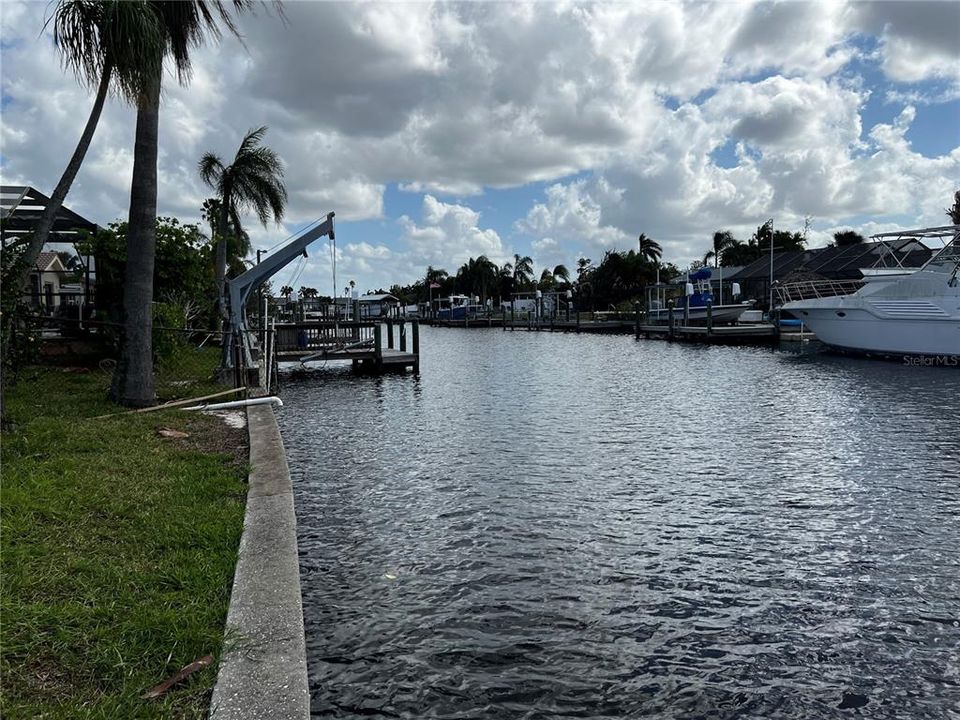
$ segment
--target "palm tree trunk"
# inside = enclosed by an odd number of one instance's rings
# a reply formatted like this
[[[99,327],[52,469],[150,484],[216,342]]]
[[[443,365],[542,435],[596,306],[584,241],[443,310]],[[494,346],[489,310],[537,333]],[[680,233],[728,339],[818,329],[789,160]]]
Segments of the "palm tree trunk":
[[[24,259],[25,263],[20,273],[18,287],[23,287],[44,245],[48,239],[57,216],[81,166],[97,126],[108,90],[113,69],[109,63],[104,66],[96,97],[85,127],[72,156],[38,222],[25,252]]]
[[[121,359],[113,377],[112,398],[121,404],[140,407],[152,404],[155,399],[152,342],[152,310],[156,230],[158,132],[160,88],[160,79],[158,76],[138,108],[127,240],[127,258],[124,287],[124,334]]]
[[[226,381],[227,377],[226,370],[232,367],[231,357],[232,345],[235,341],[231,332],[229,313],[227,305],[226,276],[227,232],[229,215],[230,187],[225,187],[221,203],[219,223],[219,236],[217,240],[215,255],[215,283],[217,291],[217,307],[220,320],[222,335],[220,371],[221,380]]]
[[[13,281],[15,288],[14,292],[19,293],[25,285],[38,257],[49,237],[58,214],[87,153],[98,123],[109,88],[113,67],[107,62],[103,69],[94,104],[89,114],[87,122],[71,158],[39,219],[21,260],[22,264]],[[2,335],[4,341],[0,353],[0,364],[5,365],[8,360],[13,327],[15,320],[11,313],[7,311],[2,319],[4,325]],[[5,402],[6,383],[0,375],[0,423],[6,423]]]
[[[227,232],[229,215],[230,187],[224,187],[224,195],[221,199],[220,215],[218,225],[218,236],[215,251],[215,282],[217,294],[217,307],[222,321],[228,320],[225,283],[226,277]]]

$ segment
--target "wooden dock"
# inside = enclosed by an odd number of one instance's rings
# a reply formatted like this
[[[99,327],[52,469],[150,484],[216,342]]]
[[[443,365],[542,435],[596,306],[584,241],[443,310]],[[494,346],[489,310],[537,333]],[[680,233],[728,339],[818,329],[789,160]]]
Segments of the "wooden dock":
[[[661,339],[672,341],[735,345],[777,344],[781,335],[773,324],[766,323],[731,325],[716,325],[711,322],[704,325],[684,325],[679,314],[674,323],[660,324],[649,324],[644,322],[643,314],[638,311],[632,319],[585,320],[550,318],[539,318],[514,319],[504,316],[479,317],[453,320],[445,319],[433,319],[429,321],[432,326],[439,327],[472,329],[498,327],[505,331],[521,329],[531,331],[588,333],[593,334],[634,334],[636,338]]]
[[[633,334],[636,338],[658,339],[671,341],[726,345],[769,345],[778,346],[781,340],[785,342],[807,342],[816,338],[811,332],[799,333],[783,332],[775,325],[768,323],[755,323],[731,325],[714,324],[709,314],[705,324],[683,324],[683,316],[679,312],[666,323],[654,324],[648,322],[638,304],[633,314],[621,313],[619,319],[585,319],[581,317],[539,318],[533,317],[521,318],[511,317],[505,314],[475,317],[454,320],[433,318],[425,321],[436,327],[473,329],[478,328],[501,328],[505,331],[521,329],[531,331],[588,333],[595,334]]]
[[[331,320],[275,324],[275,358],[278,363],[295,363],[349,361],[356,372],[367,374],[400,371],[412,368],[414,373],[419,373],[419,321],[385,320],[335,322]],[[408,334],[410,348],[408,352]]]
[[[702,343],[736,345],[777,344],[779,340],[779,333],[774,325],[766,323],[716,326],[655,325],[637,324],[635,335],[650,338]]]
[[[490,328],[500,328],[504,330],[515,330],[520,329],[534,331],[600,333],[617,333],[626,334],[634,331],[634,322],[627,320],[586,320],[582,321],[547,318],[512,319],[497,315],[493,316],[451,320],[447,319],[433,319],[429,321],[433,327],[469,329]]]

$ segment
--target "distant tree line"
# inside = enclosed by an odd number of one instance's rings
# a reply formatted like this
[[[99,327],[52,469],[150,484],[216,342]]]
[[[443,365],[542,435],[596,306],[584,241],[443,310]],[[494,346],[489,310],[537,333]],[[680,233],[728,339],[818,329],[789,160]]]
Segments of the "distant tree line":
[[[660,264],[661,250],[660,245],[645,235],[638,237],[638,250],[608,250],[599,264],[595,265],[589,258],[578,258],[575,278],[565,264],[544,268],[538,277],[534,272],[534,262],[531,257],[515,254],[513,260],[499,266],[484,255],[470,259],[452,274],[442,268],[427,267],[424,277],[408,285],[394,284],[389,291],[405,304],[414,304],[455,294],[474,296],[484,305],[488,300],[496,304],[509,301],[518,293],[549,292],[571,292],[580,299],[581,307],[605,307],[622,303],[638,295],[644,285],[655,281],[658,268],[668,277],[678,272],[674,266]]]

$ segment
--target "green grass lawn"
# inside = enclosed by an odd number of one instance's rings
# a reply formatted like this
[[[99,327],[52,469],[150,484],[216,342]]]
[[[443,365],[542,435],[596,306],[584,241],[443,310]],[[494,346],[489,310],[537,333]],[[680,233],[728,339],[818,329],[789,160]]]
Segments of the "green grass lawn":
[[[100,371],[81,373],[29,368],[7,394],[8,409],[18,431],[2,438],[0,627],[1,715],[5,718],[181,718],[206,716],[217,664],[198,673],[159,700],[141,700],[139,695],[205,654],[219,655],[245,505],[246,431],[228,429],[219,419],[173,410],[95,420],[90,418],[122,409],[104,400],[110,377]],[[188,439],[161,439],[156,432],[159,427],[171,427],[191,433]]]

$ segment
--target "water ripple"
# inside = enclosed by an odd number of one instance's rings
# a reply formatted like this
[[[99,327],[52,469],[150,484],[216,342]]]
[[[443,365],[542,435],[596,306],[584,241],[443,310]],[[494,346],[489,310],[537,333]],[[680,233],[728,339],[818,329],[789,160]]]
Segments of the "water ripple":
[[[948,370],[736,348],[692,347],[624,338],[423,329],[423,375],[360,380],[338,370],[286,383],[280,419],[295,485],[313,713],[331,718],[690,718],[867,716],[893,718],[957,718],[960,706],[960,416],[960,374]]]

